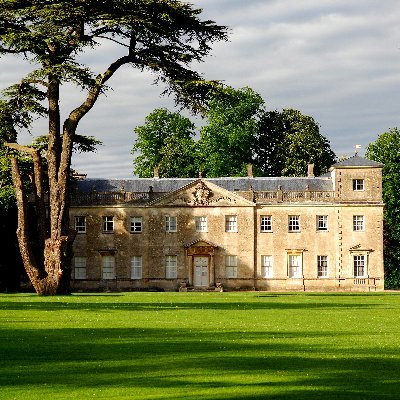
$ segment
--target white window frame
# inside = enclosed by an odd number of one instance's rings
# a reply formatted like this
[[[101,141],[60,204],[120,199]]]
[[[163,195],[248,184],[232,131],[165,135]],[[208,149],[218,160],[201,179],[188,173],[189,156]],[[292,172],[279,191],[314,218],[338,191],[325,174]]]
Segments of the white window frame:
[[[288,218],[288,231],[291,232],[300,232],[300,216],[298,215],[289,215]]]
[[[365,180],[363,179],[353,179],[353,191],[364,191],[365,189]]]
[[[115,256],[111,255],[105,255],[103,256],[102,257],[102,279],[105,280],[111,280],[116,278],[115,269]]]
[[[134,216],[130,217],[130,232],[133,233],[142,233],[143,229],[143,218],[140,216]]]
[[[208,230],[208,224],[207,217],[205,216],[196,216],[195,219],[195,223],[196,231],[199,232],[207,232]]]
[[[114,217],[112,216],[103,216],[103,233],[114,233]]]
[[[363,215],[353,215],[353,231],[359,231],[357,232],[365,231],[365,216]]]
[[[75,229],[78,234],[86,233],[86,216],[75,216]]]
[[[142,273],[143,261],[142,256],[131,256],[131,279],[134,280],[142,279]]]
[[[167,215],[166,217],[165,215],[165,231],[168,232],[177,232],[177,217],[175,216],[171,216]]]
[[[237,221],[237,215],[226,215],[225,218],[225,232],[238,232]]]
[[[225,257],[226,273],[226,277],[229,278],[237,278],[238,276],[237,257],[236,255],[228,255]]]
[[[328,231],[328,215],[317,215],[316,220],[317,231]]]
[[[272,278],[273,276],[273,256],[271,255],[261,255],[261,277],[264,278]]]
[[[354,278],[366,278],[367,276],[367,255],[365,254],[354,254],[352,255],[353,261],[353,270]],[[359,273],[362,271],[362,274]]]
[[[328,256],[326,255],[318,255],[317,258],[317,276],[320,278],[326,278],[329,276],[328,263]]]
[[[272,232],[272,216],[270,215],[264,215],[260,217],[260,231],[263,232]]]
[[[87,258],[85,257],[77,256],[75,257],[74,258],[74,279],[86,279],[87,277],[86,273],[87,269]]]
[[[165,258],[165,275],[166,279],[177,279],[177,255],[166,255]]]
[[[289,252],[288,257],[288,274],[289,278],[298,279],[303,277],[303,275],[302,254],[290,254]]]

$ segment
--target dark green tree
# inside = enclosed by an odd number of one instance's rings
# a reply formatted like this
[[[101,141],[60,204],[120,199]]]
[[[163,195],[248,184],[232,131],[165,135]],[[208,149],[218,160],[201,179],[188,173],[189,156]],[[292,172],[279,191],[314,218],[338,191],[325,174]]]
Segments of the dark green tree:
[[[23,268],[19,251],[16,233],[17,227],[17,212],[15,190],[12,179],[10,150],[4,143],[14,143],[18,135],[14,127],[25,128],[29,128],[29,115],[23,115],[17,112],[13,112],[13,105],[4,101],[0,101],[0,222],[0,235],[3,239],[4,248],[8,249],[0,260],[0,290],[6,291],[15,290],[19,287],[21,275],[23,277]],[[89,137],[76,134],[74,138],[74,152],[93,152],[102,143],[93,137]],[[31,158],[18,155],[18,162],[21,173],[21,178],[24,183],[24,188],[31,189],[31,179],[33,175],[33,163]],[[31,147],[39,150],[44,153],[47,149],[48,145],[48,136],[41,136],[33,141]],[[30,230],[31,246],[37,250],[35,223],[33,223]],[[30,212],[32,221],[34,222],[35,214],[35,210],[31,208]],[[40,259],[40,254],[35,255]]]
[[[201,11],[190,4],[179,0],[28,0],[23,2],[14,0],[0,0],[0,53],[19,56],[32,63],[34,70],[8,91],[8,97],[16,106],[13,112],[35,113],[47,119],[49,140],[47,154],[49,212],[47,218],[44,202],[43,169],[39,151],[13,144],[10,148],[26,152],[32,156],[34,164],[34,175],[33,184],[37,202],[39,237],[43,244],[43,264],[33,257],[29,241],[28,232],[27,204],[24,185],[16,158],[12,158],[12,169],[18,207],[18,237],[21,254],[27,273],[36,291],[42,294],[54,294],[58,292],[68,292],[71,268],[72,248],[75,232],[69,229],[69,191],[68,184],[74,139],[79,123],[95,104],[99,96],[104,92],[111,77],[124,65],[130,65],[141,70],[148,70],[154,73],[156,81],[165,84],[165,92],[175,94],[176,101],[195,110],[200,110],[212,83],[203,81],[197,72],[191,69],[192,62],[201,61],[209,52],[211,42],[226,39],[226,28],[200,18]],[[108,41],[126,52],[118,58],[109,60],[109,66],[96,75],[85,65],[80,64],[80,54],[89,50],[102,51],[99,41]],[[68,113],[65,121],[60,120],[60,86],[68,81],[84,91],[82,103]],[[107,51],[104,55],[104,60],[113,52]],[[37,107],[43,100],[44,110]]]
[[[172,112],[164,108],[155,110],[146,117],[145,124],[134,129],[137,136],[132,152],[134,156],[134,173],[140,177],[152,177],[154,168],[158,167],[160,177],[192,177],[196,175],[197,161],[197,157],[196,144],[194,139],[195,133],[195,126],[189,119],[176,112]]]
[[[209,122],[201,128],[200,137],[198,143],[199,153],[202,161],[200,167],[204,175],[208,177],[233,176],[243,176],[247,174],[247,165],[252,162],[252,154],[253,142],[257,132],[257,123],[259,115],[263,109],[264,102],[260,95],[249,88],[235,89],[230,86],[216,92],[208,104],[206,114]]]
[[[399,193],[400,181],[400,132],[398,128],[393,128],[378,136],[376,141],[368,145],[366,153],[366,157],[372,160],[384,164],[383,170],[382,183],[383,199],[385,204],[384,215],[384,255],[385,277],[385,287],[390,288],[400,288],[400,197]]]
[[[329,141],[320,133],[319,126],[312,117],[304,115],[299,111],[291,109],[285,109],[281,112],[277,111],[265,111],[260,117],[258,125],[259,129],[255,140],[253,149],[254,153],[254,163],[258,173],[264,176],[303,176],[307,174],[307,164],[311,163],[314,164],[314,171],[317,176],[327,171],[330,166],[335,162],[335,155],[330,147]]]

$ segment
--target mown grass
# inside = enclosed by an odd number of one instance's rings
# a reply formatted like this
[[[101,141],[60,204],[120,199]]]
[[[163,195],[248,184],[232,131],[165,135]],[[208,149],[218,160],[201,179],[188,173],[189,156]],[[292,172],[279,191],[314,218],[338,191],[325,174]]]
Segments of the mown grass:
[[[261,293],[148,293],[80,294],[63,297],[40,297],[28,294],[0,295],[0,399],[168,399],[400,399],[400,293],[356,294],[274,294]]]

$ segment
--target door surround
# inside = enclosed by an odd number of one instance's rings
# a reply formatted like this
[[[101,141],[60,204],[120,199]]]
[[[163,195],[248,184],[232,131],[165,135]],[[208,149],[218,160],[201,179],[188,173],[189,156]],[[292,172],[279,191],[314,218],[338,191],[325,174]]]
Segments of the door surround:
[[[215,249],[217,246],[213,244],[203,240],[198,240],[185,245],[186,250],[186,254],[189,259],[189,265],[190,263],[188,281],[189,279],[189,285],[201,287],[207,287],[215,285],[215,274],[214,255]],[[205,281],[201,280],[199,285],[199,277],[196,278],[196,257],[198,260],[203,259],[203,263],[205,258],[208,260],[207,264],[207,271],[204,270],[204,268],[201,270],[202,276],[206,271],[208,276],[207,283]]]

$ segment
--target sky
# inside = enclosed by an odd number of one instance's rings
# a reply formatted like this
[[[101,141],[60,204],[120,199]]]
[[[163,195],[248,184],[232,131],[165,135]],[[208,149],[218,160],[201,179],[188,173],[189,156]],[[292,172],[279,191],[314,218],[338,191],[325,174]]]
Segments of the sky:
[[[321,133],[330,141],[333,151],[339,156],[354,154],[354,145],[362,145],[361,156],[368,144],[390,128],[400,126],[400,4],[397,0],[192,0],[195,6],[203,9],[202,17],[229,27],[229,41],[215,44],[209,57],[196,67],[208,79],[217,79],[235,88],[250,87],[261,95],[268,110],[292,108],[312,117],[319,123]],[[104,143],[95,154],[77,154],[73,156],[73,168],[91,178],[112,178],[125,179],[133,177],[133,157],[130,152],[135,139],[134,128],[144,123],[146,116],[156,108],[163,107],[176,111],[172,98],[160,96],[165,87],[154,85],[152,74],[124,66],[110,81],[111,90],[101,98],[79,126],[78,133],[95,136]],[[0,60],[0,89],[20,80],[30,67],[20,59],[5,57]],[[86,54],[82,59],[97,73],[102,72],[117,54],[109,42],[99,51]],[[61,92],[61,105],[64,115],[84,100],[84,93],[66,86]],[[33,135],[44,135],[46,126],[39,123],[34,126]],[[19,142],[30,143],[33,137],[22,135]]]

